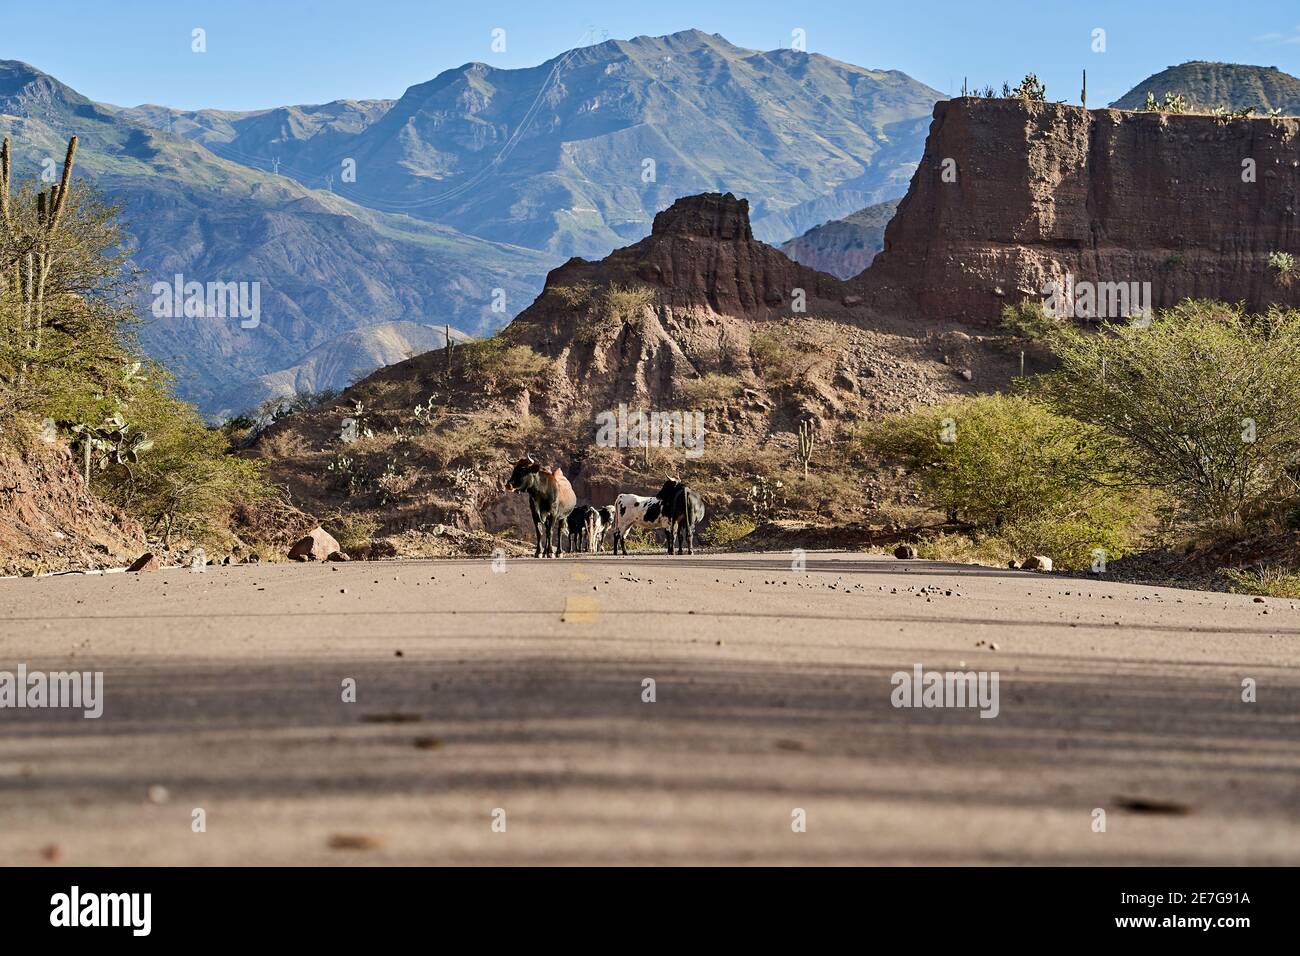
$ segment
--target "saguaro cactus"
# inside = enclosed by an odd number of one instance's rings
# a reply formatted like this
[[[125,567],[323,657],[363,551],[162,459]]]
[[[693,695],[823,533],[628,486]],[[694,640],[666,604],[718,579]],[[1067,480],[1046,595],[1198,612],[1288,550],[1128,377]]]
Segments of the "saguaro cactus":
[[[815,438],[813,423],[812,419],[803,419],[798,426],[798,454],[803,470],[804,478],[808,477],[809,466]]]

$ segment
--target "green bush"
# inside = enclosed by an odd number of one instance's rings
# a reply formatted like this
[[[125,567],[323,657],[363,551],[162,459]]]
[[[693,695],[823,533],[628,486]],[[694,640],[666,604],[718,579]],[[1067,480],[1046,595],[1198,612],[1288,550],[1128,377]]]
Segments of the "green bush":
[[[1002,338],[1017,342],[1041,343],[1047,339],[1060,321],[1047,315],[1041,300],[1025,299],[1017,304],[1007,304],[1002,308],[999,333]]]
[[[1186,521],[1237,526],[1249,512],[1274,508],[1296,499],[1296,463],[1300,461],[1300,312],[1273,310],[1265,315],[1247,315],[1240,306],[1190,300],[1158,314],[1149,325],[1108,326],[1095,333],[1058,325],[1050,340],[1061,367],[1038,384],[1035,392],[1056,412],[1089,424],[1096,430],[1090,444],[1121,481],[1163,491],[1176,500]]]
[[[722,547],[729,545],[747,536],[757,528],[757,522],[752,516],[742,513],[733,513],[713,519],[702,536],[711,545]]]
[[[1131,549],[1141,535],[1141,504],[1136,497],[1111,487],[1115,462],[1099,452],[1096,429],[1051,411],[1022,397],[987,394],[888,418],[865,429],[863,439],[869,451],[906,466],[918,477],[924,497],[935,508],[974,527],[976,536],[995,538],[1014,554],[1045,553],[1064,568],[1090,565],[1098,548],[1110,559]]]
[[[162,370],[156,370],[151,383],[133,392],[123,414],[139,434],[147,435],[153,446],[135,462],[112,463],[102,470],[92,471],[92,486],[96,493],[141,520],[147,529],[168,545],[177,537],[202,543],[220,543],[230,522],[232,506],[237,502],[253,502],[267,493],[260,475],[260,462],[228,454],[229,442],[223,429],[206,426],[193,406],[172,396]]]
[[[350,555],[365,551],[371,543],[374,535],[380,528],[380,522],[366,515],[340,512],[327,519],[324,524],[325,529],[338,541],[340,549]]]

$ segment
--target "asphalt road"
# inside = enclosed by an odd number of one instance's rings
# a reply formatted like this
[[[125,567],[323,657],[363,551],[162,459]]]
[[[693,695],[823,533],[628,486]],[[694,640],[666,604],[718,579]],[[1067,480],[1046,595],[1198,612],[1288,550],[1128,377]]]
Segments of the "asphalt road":
[[[631,864],[1300,863],[1300,609],[1292,603],[857,555],[811,554],[802,573],[782,554],[512,560],[498,573],[488,559],[261,566],[0,581],[0,671],[103,671],[103,716],[93,720],[72,709],[0,708],[0,862],[91,864]],[[970,707],[895,708],[891,674],[923,670],[998,672],[997,717]],[[1256,702],[1242,702],[1244,679],[1254,681]]]

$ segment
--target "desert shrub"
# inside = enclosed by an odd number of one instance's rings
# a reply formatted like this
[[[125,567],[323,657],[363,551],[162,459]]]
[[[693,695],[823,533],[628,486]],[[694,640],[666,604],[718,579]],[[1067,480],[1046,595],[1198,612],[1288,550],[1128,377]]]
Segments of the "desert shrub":
[[[649,286],[639,285],[625,285],[613,283],[604,290],[603,301],[605,310],[620,321],[626,321],[634,317],[654,301],[654,292]]]
[[[373,482],[380,506],[398,502],[406,498],[426,477],[423,469],[406,467],[391,459]]]
[[[235,502],[254,500],[267,493],[261,478],[260,462],[227,454],[229,443],[223,430],[205,425],[194,407],[173,397],[158,370],[152,383],[134,392],[123,415],[152,444],[134,461],[112,462],[92,471],[92,487],[98,495],[139,519],[148,531],[169,545],[175,536],[203,543],[222,541]]]
[[[715,373],[708,373],[698,378],[685,380],[679,384],[677,390],[679,399],[690,408],[695,408],[729,399],[739,395],[742,387],[739,379],[734,376]]]
[[[1278,251],[1270,253],[1267,259],[1268,265],[1274,272],[1279,282],[1283,284],[1288,284],[1295,274],[1295,258],[1291,253]]]
[[[702,536],[709,544],[720,547],[725,547],[747,536],[757,528],[757,523],[752,516],[742,513],[732,513],[712,519]]]
[[[290,395],[280,395],[265,400],[259,404],[252,417],[264,423],[274,423],[297,414],[325,406],[337,400],[340,393],[334,389],[324,389],[317,391],[299,390]]]
[[[547,291],[557,299],[567,308],[575,310],[583,309],[590,306],[595,287],[589,282],[580,282],[570,286],[558,286],[550,287]]]
[[[1057,412],[1094,426],[1090,448],[1112,463],[1114,473],[1125,482],[1161,490],[1175,499],[1188,522],[1236,524],[1251,510],[1283,504],[1296,498],[1296,462],[1300,460],[1300,311],[1271,310],[1267,315],[1247,315],[1240,307],[1191,301],[1161,313],[1147,326],[1109,326],[1094,335],[1061,325],[1053,332],[1052,345],[1061,366],[1038,385],[1037,393]]]
[[[855,515],[861,519],[866,494],[862,482],[862,475],[855,469],[849,468],[838,462],[828,461],[804,476],[798,468],[792,468],[783,474],[783,488],[786,499],[786,508],[793,511],[811,512],[819,516],[838,520]]]
[[[338,541],[341,550],[349,554],[365,551],[369,546],[374,535],[380,527],[380,521],[366,515],[352,512],[339,512],[326,519],[322,526]]]
[[[436,471],[449,472],[457,466],[472,466],[486,459],[500,457],[496,450],[494,438],[481,421],[450,421],[437,428],[413,438],[412,443]]]
[[[799,328],[793,321],[767,324],[755,332],[750,339],[750,355],[756,372],[769,387],[776,389],[789,388],[805,381],[814,368],[825,361],[825,354],[810,330]]]
[[[498,336],[457,345],[453,354],[459,357],[466,379],[484,389],[487,394],[533,385],[549,363],[545,357],[526,345],[511,345]]]
[[[1111,487],[1115,463],[1099,451],[1096,428],[1055,413],[1024,398],[988,394],[889,418],[865,428],[862,439],[871,452],[909,467],[918,477],[923,496],[932,506],[974,526],[977,535],[997,537],[1012,551],[1047,553],[1064,567],[1088,565],[1099,548],[1110,558],[1129,550],[1139,537],[1142,503],[1133,495]]]
[[[918,557],[931,560],[959,563],[989,565],[1003,565],[1013,558],[1019,558],[1024,556],[1014,551],[1007,542],[995,536],[985,535],[977,536],[965,533],[945,532],[922,538],[915,542]]]
[[[1238,569],[1226,569],[1221,572],[1230,581],[1230,589],[1235,593],[1279,598],[1300,599],[1300,573],[1284,567],[1269,566],[1264,568],[1244,570]]]
[[[625,542],[630,552],[640,552],[666,550],[665,531],[660,529],[649,530],[640,528],[634,528],[629,531],[625,538]]]
[[[612,283],[598,295],[592,294],[590,306],[580,314],[575,324],[574,337],[577,341],[587,344],[594,344],[609,333],[615,332],[628,322],[635,318],[654,302],[654,291],[649,286]]]
[[[999,327],[999,334],[1001,338],[1017,343],[1022,342],[1040,343],[1047,339],[1059,321],[1047,315],[1042,302],[1034,299],[1025,299],[1017,304],[1008,304],[1003,307]]]
[[[692,356],[695,368],[723,374],[732,373],[744,368],[746,356],[743,349],[738,347],[733,334],[724,326],[720,331],[717,342],[701,346]]]

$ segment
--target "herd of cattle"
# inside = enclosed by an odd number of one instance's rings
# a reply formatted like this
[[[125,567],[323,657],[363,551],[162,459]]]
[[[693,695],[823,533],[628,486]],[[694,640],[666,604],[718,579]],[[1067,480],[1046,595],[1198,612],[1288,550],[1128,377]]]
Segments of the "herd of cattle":
[[[627,554],[627,534],[635,528],[666,531],[668,554],[681,553],[693,554],[694,527],[705,516],[701,497],[687,485],[669,478],[654,498],[620,493],[612,504],[601,507],[579,503],[572,486],[559,467],[547,468],[526,452],[518,460],[506,460],[513,470],[504,485],[505,490],[527,493],[537,538],[535,557],[552,557],[564,553],[563,542],[567,535],[569,553],[585,552],[598,553],[603,549],[606,536],[612,534],[612,552]]]

